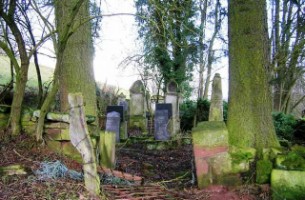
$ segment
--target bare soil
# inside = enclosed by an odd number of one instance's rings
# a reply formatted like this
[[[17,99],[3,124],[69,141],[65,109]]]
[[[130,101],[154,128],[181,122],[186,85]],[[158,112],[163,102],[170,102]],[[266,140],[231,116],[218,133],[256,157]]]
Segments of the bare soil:
[[[140,145],[124,146],[117,149],[117,170],[144,177],[144,185],[140,186],[109,184],[108,185],[102,184],[101,188],[104,194],[99,197],[90,196],[86,191],[83,182],[74,180],[67,178],[53,179],[42,181],[36,178],[33,171],[39,168],[42,161],[54,161],[59,160],[69,168],[78,171],[83,170],[80,164],[62,155],[51,152],[41,144],[37,144],[35,140],[25,135],[22,135],[12,139],[8,137],[6,132],[0,131],[0,166],[8,166],[14,164],[20,164],[28,170],[28,175],[8,175],[0,177],[0,200],[15,199],[102,199],[202,199],[217,200],[224,199],[229,200],[242,199],[247,200],[266,199],[270,199],[270,190],[269,185],[257,186],[259,185],[249,184],[238,187],[232,188],[221,186],[212,186],[203,190],[198,190],[194,181],[192,154],[192,149],[191,145],[180,147],[172,150],[156,151],[148,151]]]

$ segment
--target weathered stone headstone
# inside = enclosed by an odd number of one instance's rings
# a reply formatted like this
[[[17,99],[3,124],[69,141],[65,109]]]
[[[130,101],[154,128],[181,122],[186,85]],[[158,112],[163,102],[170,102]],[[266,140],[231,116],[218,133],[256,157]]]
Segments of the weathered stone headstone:
[[[154,123],[154,136],[156,140],[168,140],[170,137],[170,135],[167,129],[168,128],[169,118],[168,110],[156,110],[155,114]]]
[[[145,88],[141,80],[137,80],[132,86],[130,89],[130,99],[129,116],[130,114],[128,128],[130,133],[131,130],[135,130],[142,133],[147,133],[147,123],[145,105]]]
[[[167,91],[165,95],[165,103],[173,105],[172,106],[172,116],[170,119],[170,129],[171,135],[176,135],[180,130],[180,126],[179,107],[179,101],[178,86],[176,82],[174,81],[170,81],[167,85]]]
[[[170,119],[172,117],[173,113],[172,108],[172,104],[166,103],[159,103],[161,104],[156,104],[156,111],[161,110],[167,110],[168,114],[168,119]]]
[[[116,142],[119,142],[120,140],[120,113],[114,111],[112,112],[111,112],[107,114],[106,125],[106,132],[111,132],[116,134]]]
[[[106,114],[107,112],[107,114],[111,112],[116,112],[120,114],[120,120],[123,121],[124,119],[124,110],[123,106],[107,106]]]
[[[223,121],[223,104],[222,93],[222,89],[221,78],[219,73],[216,73],[213,80],[212,87],[212,92],[210,108],[209,115],[209,121]]]

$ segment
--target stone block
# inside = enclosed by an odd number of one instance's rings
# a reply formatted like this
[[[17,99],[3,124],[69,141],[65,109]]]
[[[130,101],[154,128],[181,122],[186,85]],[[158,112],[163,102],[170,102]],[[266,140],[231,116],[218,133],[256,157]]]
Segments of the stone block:
[[[225,124],[226,123],[217,121],[214,121],[210,122],[200,122],[197,127],[193,128],[192,132],[193,144],[197,146],[206,147],[229,146],[228,145],[228,132]]]
[[[81,163],[82,163],[82,159],[81,155],[77,150],[70,142],[54,141],[47,141],[47,147],[51,150],[60,154],[62,154],[68,157]]]
[[[272,199],[275,200],[280,200],[284,199],[289,200],[301,200],[305,199],[305,171],[290,171],[273,169],[271,175],[271,181]]]
[[[70,138],[69,129],[63,129],[53,128],[51,129],[47,128],[49,129],[44,129],[44,131],[48,138],[51,140],[61,141],[66,140],[70,140]]]

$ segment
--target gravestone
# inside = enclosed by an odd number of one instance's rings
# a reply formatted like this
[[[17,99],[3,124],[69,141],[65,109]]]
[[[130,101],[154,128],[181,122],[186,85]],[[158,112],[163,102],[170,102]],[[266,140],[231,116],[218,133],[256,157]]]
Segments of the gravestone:
[[[172,116],[173,115],[172,110],[172,104],[168,103],[163,103],[161,104],[156,104],[156,111],[161,110],[167,110],[168,114],[168,118],[169,120]]]
[[[154,136],[156,140],[168,140],[170,137],[170,135],[167,129],[168,128],[169,116],[168,110],[156,110],[155,114],[154,123]]]
[[[106,114],[107,112],[107,114],[111,112],[115,112],[119,113],[120,117],[120,120],[123,121],[124,119],[124,107],[122,106],[107,106]]]
[[[147,123],[145,105],[145,88],[141,80],[137,80],[132,86],[130,89],[130,95],[129,114],[128,129],[129,135],[133,135],[133,132],[139,133],[143,134],[143,133],[147,134]]]
[[[116,142],[119,142],[120,140],[120,113],[114,111],[112,112],[107,113],[106,126],[106,132],[111,132],[116,134]]]
[[[167,91],[165,95],[165,103],[167,104],[171,104],[172,106],[172,115],[170,119],[170,125],[169,123],[170,130],[170,134],[173,136],[180,132],[180,126],[179,107],[179,99],[178,86],[176,82],[174,81],[170,81],[167,85],[166,90],[167,88]]]
[[[221,78],[219,73],[216,73],[213,79],[212,88],[212,92],[210,108],[209,113],[209,121],[223,121],[223,104],[222,93],[222,89]]]

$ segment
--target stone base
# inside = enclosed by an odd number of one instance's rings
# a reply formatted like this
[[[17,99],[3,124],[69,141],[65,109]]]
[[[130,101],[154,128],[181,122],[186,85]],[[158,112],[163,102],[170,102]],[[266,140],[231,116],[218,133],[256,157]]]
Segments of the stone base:
[[[232,161],[231,157],[229,153],[228,136],[228,132],[224,122],[213,121],[215,122],[203,122],[199,123],[197,127],[193,129],[192,133],[193,141],[193,149],[195,161],[196,169],[197,182],[200,189],[206,187],[210,185],[218,184],[227,185],[233,185],[240,184],[241,182],[238,175],[232,174]]]
[[[293,171],[279,170],[273,169],[271,175],[271,181],[272,199],[275,200],[280,200],[284,199],[291,200],[301,200],[305,199],[305,171]]]
[[[77,150],[71,143],[66,141],[67,142],[59,141],[47,141],[47,147],[51,150],[58,153],[62,154],[70,158],[79,162],[80,163],[82,163],[82,159],[81,155]]]

